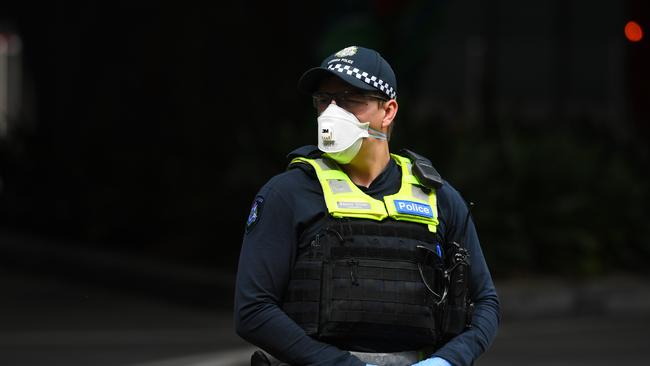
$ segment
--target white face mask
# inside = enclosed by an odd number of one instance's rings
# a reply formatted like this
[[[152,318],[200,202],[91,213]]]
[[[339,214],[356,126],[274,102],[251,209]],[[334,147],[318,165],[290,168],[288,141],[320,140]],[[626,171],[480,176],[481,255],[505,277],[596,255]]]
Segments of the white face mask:
[[[319,132],[318,141],[318,148],[325,153],[326,156],[341,164],[347,164],[356,156],[360,149],[364,137],[371,137],[382,140],[386,140],[386,134],[369,127],[369,122],[361,123],[355,115],[334,104],[330,104],[318,117],[318,128]]]

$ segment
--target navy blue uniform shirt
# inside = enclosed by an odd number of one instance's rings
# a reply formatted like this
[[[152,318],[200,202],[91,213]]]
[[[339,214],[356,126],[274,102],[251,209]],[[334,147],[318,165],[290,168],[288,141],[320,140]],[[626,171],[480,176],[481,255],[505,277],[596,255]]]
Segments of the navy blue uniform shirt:
[[[311,338],[281,310],[281,303],[288,285],[301,237],[315,235],[328,212],[320,183],[315,176],[302,169],[290,169],[270,179],[260,190],[254,200],[244,236],[239,261],[235,297],[234,319],[237,332],[242,338],[272,354],[277,358],[293,365],[365,365],[348,352]],[[442,357],[455,366],[469,365],[486,350],[496,335],[499,319],[499,306],[497,294],[482,252],[474,225],[470,218],[464,243],[470,254],[471,266],[470,293],[475,305],[471,328],[451,340],[435,352],[435,356]],[[439,219],[438,231],[442,238],[461,238],[468,209],[461,195],[445,181],[443,186],[436,191]],[[389,164],[368,188],[360,187],[365,193],[379,200],[398,191],[401,184],[401,171],[398,165],[391,159]]]

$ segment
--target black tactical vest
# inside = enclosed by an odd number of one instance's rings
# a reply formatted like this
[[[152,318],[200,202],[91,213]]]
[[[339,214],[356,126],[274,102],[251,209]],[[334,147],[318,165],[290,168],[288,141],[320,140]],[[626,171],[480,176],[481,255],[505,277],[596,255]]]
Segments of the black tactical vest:
[[[282,307],[285,312],[312,337],[347,350],[358,351],[391,352],[420,349],[434,346],[440,342],[441,336],[439,328],[441,314],[437,302],[442,288],[443,254],[435,234],[429,231],[426,225],[390,219],[379,221],[351,218],[336,219],[328,217],[325,225],[314,237],[306,238],[299,246],[299,251]],[[392,349],[373,350],[372,345],[378,341],[391,344]]]

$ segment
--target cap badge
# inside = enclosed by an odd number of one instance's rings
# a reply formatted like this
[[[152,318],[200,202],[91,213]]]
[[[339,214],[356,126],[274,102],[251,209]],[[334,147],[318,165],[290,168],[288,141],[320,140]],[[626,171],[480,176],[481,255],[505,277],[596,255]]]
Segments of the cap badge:
[[[349,46],[351,47],[347,47],[339,51],[334,55],[337,57],[345,57],[352,56],[357,53],[358,47],[356,46]]]

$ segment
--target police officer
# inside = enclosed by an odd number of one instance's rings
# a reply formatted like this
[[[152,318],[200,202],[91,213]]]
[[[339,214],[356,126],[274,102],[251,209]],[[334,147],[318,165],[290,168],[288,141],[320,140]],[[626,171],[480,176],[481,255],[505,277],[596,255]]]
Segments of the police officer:
[[[469,365],[488,348],[496,334],[499,320],[498,298],[467,205],[456,190],[438,175],[428,159],[408,150],[393,155],[389,150],[388,139],[398,110],[396,78],[391,67],[377,51],[351,45],[331,55],[318,67],[306,71],[299,81],[298,90],[311,94],[318,117],[318,146],[305,146],[290,153],[288,170],[270,179],[254,198],[246,226],[237,274],[234,316],[237,334],[266,352],[254,355],[272,363],[278,360],[293,365],[345,365],[384,364],[430,366],[441,365]]]

